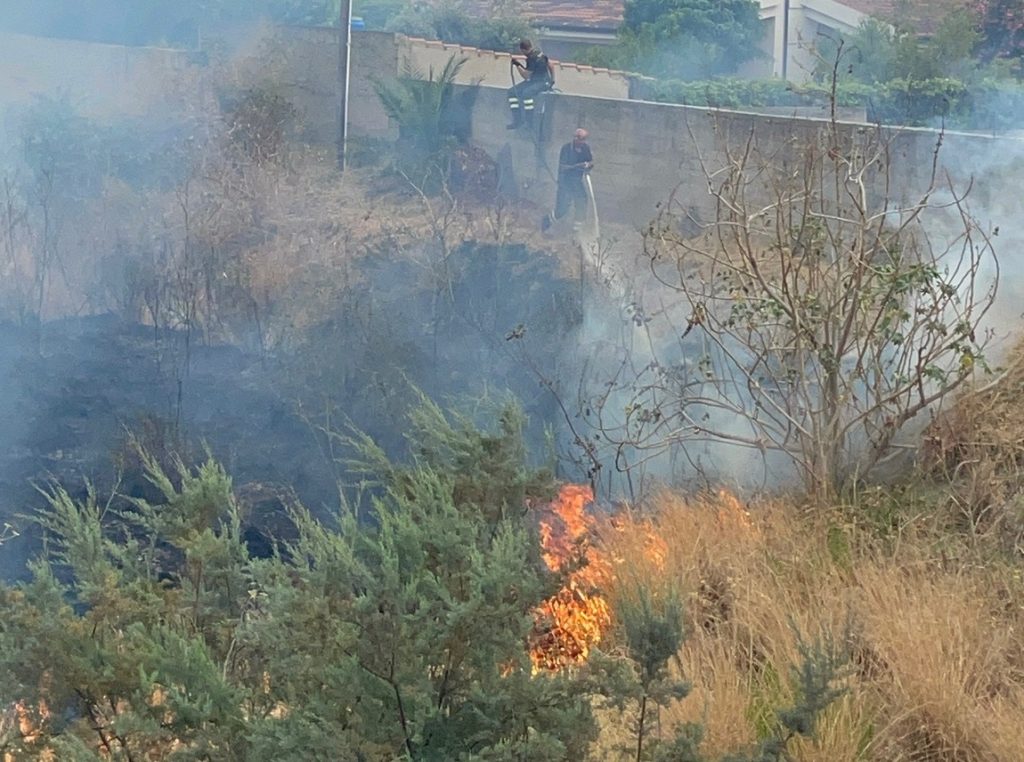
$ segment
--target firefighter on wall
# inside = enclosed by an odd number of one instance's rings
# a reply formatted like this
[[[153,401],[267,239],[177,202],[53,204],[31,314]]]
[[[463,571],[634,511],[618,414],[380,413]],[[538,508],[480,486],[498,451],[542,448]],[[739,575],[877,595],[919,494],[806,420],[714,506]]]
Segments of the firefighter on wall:
[[[517,129],[524,121],[531,124],[535,105],[535,97],[554,86],[554,70],[547,56],[539,48],[534,48],[530,40],[524,39],[519,42],[519,49],[526,58],[522,61],[512,57],[512,63],[524,80],[514,85],[508,90],[508,101],[513,121],[507,125],[508,129]],[[515,77],[513,72],[513,82]]]
[[[565,144],[560,150],[556,199],[554,212],[545,216],[541,224],[544,231],[548,230],[553,222],[564,217],[569,210],[570,206],[574,207],[574,221],[578,227],[585,221],[588,199],[585,181],[586,176],[593,166],[593,158],[591,150],[587,142],[588,132],[583,128],[575,130],[572,141]]]

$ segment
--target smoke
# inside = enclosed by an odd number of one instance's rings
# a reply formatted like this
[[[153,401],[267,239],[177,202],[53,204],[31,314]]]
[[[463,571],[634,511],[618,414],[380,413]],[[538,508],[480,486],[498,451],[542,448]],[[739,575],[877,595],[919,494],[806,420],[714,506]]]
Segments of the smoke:
[[[296,497],[324,515],[337,507],[339,485],[352,481],[337,434],[358,427],[395,455],[404,450],[404,418],[420,394],[466,410],[480,423],[514,397],[530,416],[526,436],[537,459],[548,456],[547,433],[559,420],[555,402],[540,381],[563,377],[581,314],[578,284],[560,274],[558,258],[480,231],[438,236],[420,198],[404,183],[402,195],[338,181],[332,152],[304,143],[304,113],[288,96],[301,88],[274,66],[283,47],[254,36],[231,39],[231,53],[203,62],[181,51],[123,49],[20,37],[0,60],[0,80],[18,82],[5,106],[0,193],[0,438],[0,521],[13,520],[22,532],[21,542],[4,545],[2,574],[18,574],[40,540],[19,516],[39,506],[44,499],[33,487],[57,481],[78,495],[91,483],[102,496],[112,489],[137,497],[147,493],[127,440],[134,434],[158,457],[202,458],[205,444],[254,499],[249,511],[255,535],[275,520],[265,512]],[[472,225],[475,221],[455,204],[445,212],[444,224]],[[524,364],[515,335],[529,345],[529,364]]]
[[[954,135],[947,136],[940,151],[948,185],[941,189],[934,199],[936,205],[945,206],[943,213],[931,215],[933,227],[926,232],[937,241],[947,240],[960,221],[951,197],[954,192],[958,195],[966,193],[965,204],[981,230],[989,236],[995,257],[987,260],[983,280],[987,282],[998,280],[998,296],[985,325],[994,335],[992,363],[996,366],[1006,360],[1006,354],[1018,339],[1024,310],[1024,266],[1017,254],[1024,246],[1024,226],[1020,222],[1019,205],[1012,192],[1008,192],[1024,170],[1024,140],[1009,136],[993,137]],[[1015,119],[1018,125],[1024,126],[1024,112]]]
[[[329,505],[345,475],[321,429],[352,422],[397,451],[403,414],[418,389],[443,403],[473,398],[493,407],[510,391],[528,408],[533,451],[545,453],[545,430],[557,432],[566,478],[593,478],[606,495],[636,497],[658,483],[726,483],[740,491],[785,487],[794,475],[783,457],[672,427],[641,403],[657,396],[675,413],[698,382],[711,348],[687,328],[693,309],[676,290],[655,278],[636,231],[650,222],[626,194],[643,181],[635,177],[606,182],[598,128],[596,182],[608,206],[629,210],[607,224],[600,244],[583,248],[585,277],[568,276],[555,257],[522,244],[445,246],[427,229],[406,220],[417,198],[366,200],[331,176],[331,153],[293,155],[305,113],[289,96],[312,91],[320,69],[280,82],[260,35],[228,39],[233,54],[203,60],[181,51],[138,51],[9,37],[0,46],[0,92],[5,99],[0,230],[0,382],[0,410],[7,460],[0,460],[0,519],[38,503],[28,480],[47,476],[111,483],[110,457],[123,443],[123,431],[149,419],[172,423],[168,446],[205,439],[241,479],[297,484],[314,506]],[[991,231],[1002,270],[999,300],[988,324],[1007,343],[1021,318],[1021,272],[1014,256],[1022,241],[1014,189],[1024,162],[1023,141],[948,133],[941,154],[941,175],[962,190],[974,179],[968,204],[984,230]],[[661,142],[620,140],[634,172],[671,191],[660,150],[677,149],[678,122]],[[909,198],[927,173],[936,133],[910,132],[896,170]],[[743,440],[753,436],[749,423],[720,405],[703,404],[686,411],[704,427]],[[926,233],[939,243],[949,238],[960,223],[949,193],[936,193]],[[706,190],[693,162],[674,176],[694,199]],[[758,125],[766,145],[791,138],[764,122]],[[741,409],[753,403],[742,391],[734,401]]]
[[[21,33],[49,37],[59,37],[106,43],[137,45],[152,44],[193,45],[197,38],[199,15],[186,3],[128,3],[123,0],[79,0],[73,3],[62,0],[7,0],[0,29]]]
[[[247,0],[241,2],[205,2],[201,0],[176,0],[172,2],[140,2],[136,0],[5,0],[3,13],[0,17],[0,30],[23,34],[120,45],[195,48],[212,34],[220,34],[229,27],[237,39],[239,28],[250,27],[268,18],[281,23],[320,25],[334,22],[338,15],[336,0]]]
[[[721,480],[741,490],[786,487],[799,476],[786,456],[749,445],[758,433],[743,417],[756,414],[757,402],[740,384],[724,390],[700,384],[701,362],[712,361],[719,369],[730,364],[687,328],[693,316],[693,305],[678,292],[680,273],[668,271],[668,284],[655,277],[650,257],[636,255],[644,246],[635,232],[623,241],[588,248],[596,289],[587,297],[581,334],[583,384],[580,398],[581,420],[599,435],[596,446],[606,467],[636,465],[631,478],[605,473],[610,491],[640,493],[642,481],[679,483]],[[889,195],[894,221],[929,190],[931,163],[938,145],[938,169],[928,204],[910,233],[942,256],[940,267],[954,268],[966,248],[980,253],[978,278],[964,282],[961,304],[977,301],[982,309],[998,278],[997,298],[979,326],[979,340],[987,346],[985,361],[997,369],[1019,337],[1022,272],[1014,253],[1022,243],[1014,193],[1008,193],[1021,169],[1024,140],[916,129],[883,131],[883,139],[892,141],[885,160],[892,162],[887,184],[876,189],[876,196]],[[687,419],[705,426],[660,425],[651,415],[669,419],[692,399],[710,395],[708,405],[689,404]],[[938,406],[912,420],[899,444],[911,443]],[[765,120],[760,150],[778,160],[769,123]],[[681,196],[688,202],[694,194],[685,190],[703,185],[702,178],[683,177]],[[709,440],[697,429],[705,427],[722,435]],[[759,208],[753,182],[748,197],[753,209]],[[709,145],[694,147],[705,155],[716,156]],[[840,128],[849,133],[859,129],[851,125]],[[857,450],[856,437],[850,439],[851,449]],[[951,356],[952,370],[961,358]]]
[[[636,499],[660,485],[705,488],[722,484],[742,493],[776,488],[793,475],[786,457],[736,442],[758,436],[750,423],[727,409],[732,405],[711,383],[702,383],[703,364],[715,349],[686,329],[693,310],[686,298],[667,281],[654,275],[639,235],[633,234],[613,243],[584,248],[592,254],[592,280],[585,299],[572,386],[578,427],[585,432],[602,469],[596,481],[606,495]],[[750,407],[751,399],[741,393],[740,405]],[[700,427],[680,423],[683,418],[699,421]]]

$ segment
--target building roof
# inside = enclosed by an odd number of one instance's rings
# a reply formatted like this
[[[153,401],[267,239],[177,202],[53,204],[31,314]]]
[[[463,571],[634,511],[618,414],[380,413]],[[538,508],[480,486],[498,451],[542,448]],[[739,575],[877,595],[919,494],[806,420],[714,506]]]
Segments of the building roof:
[[[535,25],[557,29],[574,29],[600,31],[616,31],[623,21],[624,0],[525,0],[525,13]],[[841,4],[860,12],[890,22],[899,20],[909,24],[923,33],[933,32],[944,16],[949,12],[968,7],[968,0],[835,0]]]
[[[841,4],[865,14],[889,22],[903,22],[921,33],[928,34],[934,32],[944,17],[954,11],[968,8],[968,0],[836,0]]]
[[[601,31],[616,31],[623,22],[624,0],[525,0],[526,14],[533,24],[544,27]]]

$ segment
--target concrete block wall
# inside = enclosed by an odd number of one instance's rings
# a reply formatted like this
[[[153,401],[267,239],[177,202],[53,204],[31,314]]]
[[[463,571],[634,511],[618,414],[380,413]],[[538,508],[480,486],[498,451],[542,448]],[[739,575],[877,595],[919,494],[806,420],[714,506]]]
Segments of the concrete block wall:
[[[163,114],[179,113],[201,105],[209,95],[202,73],[202,58],[187,51],[159,48],[141,48],[5,33],[0,33],[0,108],[26,104],[39,95],[65,95],[79,112],[88,117],[100,119],[151,116],[158,118]]]
[[[212,70],[219,67],[222,59],[218,50],[210,53],[150,47],[135,47],[0,33],[0,109],[29,103],[35,96],[66,94],[79,113],[92,118],[113,120],[128,117],[175,115],[208,106],[214,96]],[[302,118],[305,139],[329,144],[337,139],[338,97],[338,31],[328,28],[293,26],[266,26],[240,30],[224,61],[229,79],[242,86],[272,86],[296,106]],[[355,134],[390,136],[391,128],[373,89],[373,80],[394,77],[400,69],[395,35],[384,33],[354,32],[350,84],[350,125]]]
[[[236,52],[232,57],[239,81],[268,84],[277,89],[297,107],[301,117],[304,138],[314,143],[335,143],[338,137],[339,85],[337,29],[297,26],[270,26],[263,29],[244,50]],[[373,32],[353,33],[350,79],[349,125],[353,134],[378,137],[391,136],[391,127],[375,93],[373,80],[393,77],[398,71],[398,51],[393,34]]]
[[[425,74],[431,70],[440,71],[452,55],[467,59],[456,81],[461,84],[481,83],[488,86],[506,88],[511,84],[510,73],[511,54],[504,52],[488,50],[399,35],[395,35],[399,53],[400,67],[406,66]],[[552,59],[557,88],[561,93],[625,99],[629,97],[630,76],[622,72]]]
[[[352,34],[352,62],[349,86],[350,90],[349,121],[353,134],[362,134],[374,137],[394,137],[397,133],[383,109],[375,91],[374,81],[394,76],[400,69],[401,48],[395,35],[381,32],[360,32]]]
[[[373,137],[393,137],[395,132],[380,104],[374,88],[374,81],[390,79],[408,70],[419,72],[425,77],[431,70],[439,72],[453,55],[467,59],[456,81],[462,84],[482,83],[494,87],[508,88],[510,54],[381,32],[353,31],[350,82],[349,123],[352,134]],[[337,133],[338,95],[338,42],[336,30],[322,27],[278,26],[268,28],[236,59],[248,70],[250,79],[266,78],[274,82],[302,113],[308,138],[315,142],[334,142]],[[619,72],[569,63],[555,62],[557,88],[563,93],[586,94],[625,99],[629,92],[629,77]]]
[[[328,143],[335,139],[337,118],[331,116],[338,109],[337,70],[337,36],[332,30],[301,27],[278,28],[266,26],[253,35],[243,47],[231,51],[228,56],[232,79],[243,86],[265,87],[279,93],[294,105],[299,115],[301,133],[305,139],[315,143]]]
[[[473,141],[509,165],[519,190],[538,200],[553,198],[558,149],[578,126],[589,128],[596,161],[593,177],[602,218],[636,227],[647,224],[670,193],[697,216],[708,220],[713,212],[696,146],[710,168],[723,165],[726,145],[739,146],[751,135],[767,150],[784,151],[798,140],[816,139],[822,121],[635,101],[598,95],[624,85],[614,74],[580,68],[580,90],[593,86],[594,94],[573,94],[571,67],[561,66],[561,92],[545,95],[546,114],[539,132],[505,130],[508,55],[438,44],[382,33],[354,32],[349,111],[351,135],[385,137],[395,133],[374,92],[373,81],[397,75],[406,61],[423,70],[441,67],[452,53],[470,54],[463,81],[485,80],[476,90],[471,119]],[[213,94],[202,57],[188,51],[126,47],[6,34],[0,36],[0,105],[29,100],[33,95],[67,92],[84,114],[100,118],[170,114],[201,107]],[[277,85],[300,108],[309,140],[333,145],[337,135],[337,35],[334,29],[275,26],[248,37],[246,47],[232,56],[237,80]],[[945,134],[937,174],[940,184],[948,179],[961,188],[973,180],[972,203],[1010,230],[1020,216],[1019,179],[1024,169],[1024,139],[970,134]],[[929,184],[938,132],[919,129],[900,129],[890,149],[897,191],[907,200]],[[852,123],[844,129],[873,129]]]
[[[495,157],[508,156],[518,189],[532,198],[553,199],[558,152],[578,126],[588,129],[596,163],[592,175],[601,219],[641,228],[653,219],[670,194],[698,219],[713,220],[714,210],[701,163],[713,171],[728,162],[727,147],[737,150],[751,136],[763,152],[782,162],[805,140],[821,140],[826,121],[717,110],[698,107],[556,94],[547,96],[541,130],[505,130],[507,114],[502,89],[480,87],[472,117],[473,140]],[[890,131],[891,186],[886,192],[897,202],[909,203],[930,186],[937,142],[942,143],[935,177],[940,190],[948,181],[961,190],[972,184],[971,206],[983,216],[1013,224],[1021,211],[1015,190],[1024,169],[1024,140],[1012,137],[954,133],[942,135],[934,130],[906,129]],[[873,131],[875,126],[844,122],[842,130]]]
[[[515,131],[505,130],[508,112],[503,92],[495,88],[480,88],[473,116],[473,139],[493,156],[509,155],[515,180],[521,194],[552,203],[554,194],[559,150],[577,127],[585,127],[590,133],[590,143],[596,160],[592,175],[600,217],[605,220],[639,226],[651,219],[659,202],[664,200],[676,185],[689,179],[696,180],[699,169],[688,130],[704,136],[712,127],[708,116],[702,113],[659,108],[653,104],[557,94],[545,96],[544,112],[539,129],[522,128]]]

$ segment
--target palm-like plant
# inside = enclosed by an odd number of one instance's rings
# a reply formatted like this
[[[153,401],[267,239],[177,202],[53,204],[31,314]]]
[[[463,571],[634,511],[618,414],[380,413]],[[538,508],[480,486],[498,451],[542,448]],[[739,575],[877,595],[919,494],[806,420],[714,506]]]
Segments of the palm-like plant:
[[[455,141],[453,108],[455,78],[468,59],[452,55],[438,73],[431,66],[425,78],[419,70],[406,66],[399,78],[391,82],[375,81],[375,88],[386,114],[399,125],[399,160],[439,162]]]

